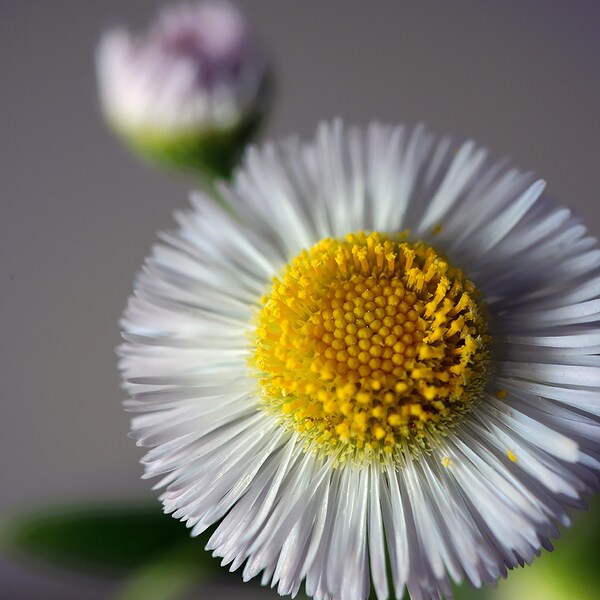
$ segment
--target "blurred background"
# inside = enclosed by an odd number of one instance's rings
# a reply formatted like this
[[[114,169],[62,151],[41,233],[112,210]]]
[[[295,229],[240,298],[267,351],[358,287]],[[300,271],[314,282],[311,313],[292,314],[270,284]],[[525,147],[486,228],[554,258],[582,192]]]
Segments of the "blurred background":
[[[94,52],[101,31],[120,22],[141,30],[150,20],[161,3],[144,0],[0,0],[0,293],[2,410],[0,421],[0,508],[4,519],[25,508],[76,501],[154,498],[149,482],[141,482],[140,452],[127,437],[128,417],[123,411],[113,348],[119,343],[118,321],[136,273],[155,238],[155,230],[171,227],[171,211],[186,205],[188,192],[196,183],[175,173],[153,170],[135,159],[108,131],[100,115],[95,83]],[[272,139],[295,132],[311,137],[319,121],[341,115],[347,122],[365,124],[371,120],[428,124],[433,129],[479,140],[498,157],[510,156],[516,164],[549,180],[549,192],[584,216],[592,233],[600,234],[600,75],[600,4],[597,0],[559,1],[377,2],[249,0],[240,3],[275,62],[278,90],[273,112],[263,135]],[[14,561],[0,560],[0,596],[4,598],[108,598],[119,581],[33,569]],[[235,597],[205,590],[200,597]],[[256,592],[242,589],[245,599]]]

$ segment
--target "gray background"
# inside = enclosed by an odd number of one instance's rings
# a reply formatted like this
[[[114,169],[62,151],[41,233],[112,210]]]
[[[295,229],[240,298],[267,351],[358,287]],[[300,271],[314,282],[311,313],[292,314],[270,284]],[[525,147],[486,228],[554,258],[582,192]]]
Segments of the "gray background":
[[[128,154],[104,127],[98,111],[93,66],[94,47],[102,29],[120,22],[140,28],[154,13],[157,4],[146,0],[60,1],[0,0],[0,378],[2,389],[0,452],[0,507],[8,515],[12,509],[68,500],[150,497],[149,483],[140,481],[139,452],[127,438],[128,419],[120,407],[121,398],[113,350],[119,339],[117,322],[136,272],[154,239],[155,230],[171,226],[171,211],[186,204],[186,194],[195,183],[172,173],[153,171]],[[600,233],[598,197],[600,186],[600,3],[592,0],[472,2],[312,1],[253,0],[241,4],[274,57],[279,80],[278,101],[265,135],[272,138],[295,132],[310,136],[319,120],[340,115],[350,122],[365,123],[372,119],[426,123],[436,130],[472,137],[491,148],[496,157],[511,156],[516,163],[548,179],[550,192],[585,216],[593,233]],[[102,598],[112,589],[112,583],[32,572],[5,562],[0,567],[0,597]]]

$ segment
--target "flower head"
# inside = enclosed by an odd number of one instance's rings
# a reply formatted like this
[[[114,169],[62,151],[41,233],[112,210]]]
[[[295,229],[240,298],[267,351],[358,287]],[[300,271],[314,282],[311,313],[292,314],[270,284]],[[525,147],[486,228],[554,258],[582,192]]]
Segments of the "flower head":
[[[125,342],[121,349],[121,368],[131,400],[133,438],[151,449],[144,460],[147,477],[162,476],[164,510],[187,523],[195,535],[220,521],[208,545],[232,569],[243,566],[245,580],[259,575],[283,594],[295,595],[304,581],[307,593],[319,599],[366,600],[372,585],[379,600],[408,591],[414,600],[452,596],[451,581],[493,584],[511,568],[530,561],[557,536],[557,523],[569,524],[566,506],[584,506],[582,497],[598,490],[599,450],[600,251],[578,219],[543,195],[544,183],[502,162],[490,162],[487,152],[470,141],[460,145],[423,129],[372,125],[365,132],[335,124],[321,126],[314,142],[304,144],[295,139],[249,152],[233,183],[219,188],[237,217],[196,194],[192,211],[177,214],[178,230],[166,233],[141,272],[123,320]]]
[[[231,166],[233,158],[254,132],[266,108],[265,104],[269,86],[266,62],[246,21],[236,8],[224,0],[208,0],[200,3],[170,6],[164,9],[156,21],[145,34],[132,34],[123,29],[115,29],[104,34],[97,52],[98,79],[101,103],[108,120],[118,132],[143,153],[183,166],[202,167],[218,173],[227,173]]]

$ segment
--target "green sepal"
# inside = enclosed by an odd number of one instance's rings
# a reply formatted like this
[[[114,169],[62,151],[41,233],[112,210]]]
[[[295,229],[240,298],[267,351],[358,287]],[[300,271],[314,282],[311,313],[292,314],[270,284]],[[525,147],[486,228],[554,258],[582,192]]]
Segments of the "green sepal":
[[[226,127],[209,126],[173,133],[149,128],[143,129],[133,129],[107,114],[107,120],[114,131],[139,155],[152,164],[156,164],[178,169],[201,176],[204,180],[229,179],[243,152],[258,134],[270,110],[275,86],[272,74],[268,72],[263,82],[254,108],[250,110],[236,123]]]
[[[261,115],[254,113],[243,119],[240,123],[226,129],[212,129],[192,131],[171,136],[159,132],[147,131],[132,133],[115,124],[112,126],[115,130],[138,155],[150,162],[198,174],[207,178],[229,179],[245,147],[252,141],[259,129],[262,119]]]

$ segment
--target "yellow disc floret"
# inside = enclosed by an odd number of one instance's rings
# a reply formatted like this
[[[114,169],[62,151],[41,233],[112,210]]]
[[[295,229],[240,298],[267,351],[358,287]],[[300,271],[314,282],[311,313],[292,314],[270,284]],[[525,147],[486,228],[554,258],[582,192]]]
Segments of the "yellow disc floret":
[[[344,240],[324,239],[295,258],[273,282],[259,315],[252,366],[259,379],[263,407],[304,437],[308,449],[325,454],[335,453],[340,460],[379,460],[383,455],[426,447],[433,436],[441,434],[481,396],[488,360],[486,323],[474,284],[442,255],[423,242],[407,243],[406,236],[358,233],[349,235]]]

